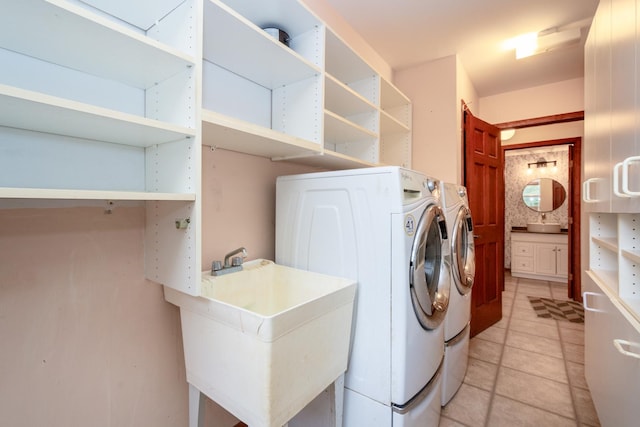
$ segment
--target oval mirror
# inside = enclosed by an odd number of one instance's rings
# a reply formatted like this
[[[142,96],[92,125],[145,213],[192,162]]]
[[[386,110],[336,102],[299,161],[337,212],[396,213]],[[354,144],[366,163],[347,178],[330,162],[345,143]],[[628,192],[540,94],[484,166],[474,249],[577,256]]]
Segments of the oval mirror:
[[[550,178],[539,178],[531,181],[525,186],[522,192],[522,197],[526,206],[535,211],[540,212],[550,212],[560,207],[566,199],[566,192],[561,183]]]

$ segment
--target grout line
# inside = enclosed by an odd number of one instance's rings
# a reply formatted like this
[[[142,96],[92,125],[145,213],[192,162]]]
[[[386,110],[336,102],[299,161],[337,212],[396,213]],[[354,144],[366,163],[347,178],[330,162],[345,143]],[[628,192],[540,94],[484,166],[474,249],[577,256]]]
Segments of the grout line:
[[[507,335],[508,335],[512,318],[513,312],[515,308],[515,300],[517,296],[518,287],[519,283],[519,279],[516,278],[512,278],[513,281],[515,279],[514,290],[514,294],[513,299],[511,303],[509,315],[505,330],[504,341],[502,345],[493,384],[491,391],[490,397],[484,422],[484,427],[490,427],[489,422],[491,414],[493,407],[493,403],[496,393],[497,383],[499,374],[506,345]]]

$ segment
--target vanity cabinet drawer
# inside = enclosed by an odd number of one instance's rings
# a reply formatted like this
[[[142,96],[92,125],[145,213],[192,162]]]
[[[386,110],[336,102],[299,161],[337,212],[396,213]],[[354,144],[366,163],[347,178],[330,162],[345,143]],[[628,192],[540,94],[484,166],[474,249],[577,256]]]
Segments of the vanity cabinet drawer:
[[[512,252],[514,256],[533,256],[534,252],[532,243],[518,242],[513,242],[512,245]]]
[[[512,259],[512,271],[527,272],[534,272],[534,261],[533,257],[519,256],[514,256]]]

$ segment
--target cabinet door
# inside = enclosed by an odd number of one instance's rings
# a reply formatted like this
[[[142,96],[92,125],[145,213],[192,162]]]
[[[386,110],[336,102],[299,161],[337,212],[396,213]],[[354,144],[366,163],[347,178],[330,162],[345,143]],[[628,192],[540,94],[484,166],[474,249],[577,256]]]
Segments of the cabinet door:
[[[640,359],[636,358],[640,347],[640,333],[626,319],[605,293],[589,277],[582,283],[592,294],[586,294],[585,333],[585,374],[600,421],[603,426],[627,426],[636,425],[640,415],[640,406],[637,399],[640,394]],[[622,351],[629,351],[629,354],[623,354],[616,346],[616,342]]]
[[[636,139],[637,117],[629,114],[636,109],[636,91],[632,90],[637,75],[636,60],[636,14],[628,12],[635,10],[635,0],[613,0],[611,7],[612,22],[616,24],[611,26],[611,164],[613,180],[611,202],[613,212],[636,212],[640,206],[640,197],[629,197],[623,194],[624,183],[630,192],[640,192],[640,162],[628,163],[622,167],[624,160],[639,153]]]
[[[535,267],[535,274],[556,275],[556,253],[557,253],[555,244],[536,244],[535,247],[534,263]]]
[[[568,245],[556,245],[556,274],[559,276],[568,277]]]
[[[589,35],[589,46],[585,51],[585,86],[590,93],[585,102],[585,111],[586,119],[584,155],[585,159],[583,197],[585,201],[585,210],[592,212],[610,212],[612,170],[610,166],[611,100],[611,0],[601,0],[598,8],[597,15]]]

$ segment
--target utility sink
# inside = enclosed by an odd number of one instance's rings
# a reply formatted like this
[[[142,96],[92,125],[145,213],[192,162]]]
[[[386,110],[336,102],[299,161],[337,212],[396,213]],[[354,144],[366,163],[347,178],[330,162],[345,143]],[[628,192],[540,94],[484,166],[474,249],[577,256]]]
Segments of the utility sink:
[[[561,228],[560,223],[527,223],[527,231],[537,233],[561,233]]]
[[[214,277],[208,272],[203,272],[201,296],[196,297],[165,287],[165,299],[180,307],[187,381],[251,427],[281,427],[346,371],[356,285],[354,281],[292,268],[259,259],[245,263],[242,271]]]

